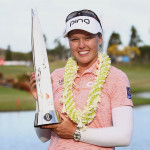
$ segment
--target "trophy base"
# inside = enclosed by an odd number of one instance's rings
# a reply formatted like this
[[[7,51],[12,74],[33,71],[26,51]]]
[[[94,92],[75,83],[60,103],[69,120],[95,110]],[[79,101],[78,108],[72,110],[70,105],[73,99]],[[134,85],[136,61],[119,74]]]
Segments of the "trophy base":
[[[60,120],[58,112],[54,110],[50,110],[46,113],[42,112],[36,112],[35,117],[34,123],[34,127],[39,127],[45,125],[56,124],[60,123]]]

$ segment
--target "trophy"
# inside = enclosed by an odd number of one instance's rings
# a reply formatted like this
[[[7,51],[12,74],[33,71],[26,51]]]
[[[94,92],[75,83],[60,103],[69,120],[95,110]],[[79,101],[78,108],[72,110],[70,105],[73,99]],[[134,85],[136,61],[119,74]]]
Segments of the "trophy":
[[[60,122],[60,119],[58,113],[55,109],[54,105],[52,87],[50,73],[49,65],[48,60],[45,43],[41,28],[37,13],[38,12],[34,9],[31,10],[32,14],[32,33],[31,38],[33,59],[33,63],[36,81],[37,95],[38,98],[36,102],[36,110],[34,123],[34,127],[39,127],[43,125],[56,124]]]

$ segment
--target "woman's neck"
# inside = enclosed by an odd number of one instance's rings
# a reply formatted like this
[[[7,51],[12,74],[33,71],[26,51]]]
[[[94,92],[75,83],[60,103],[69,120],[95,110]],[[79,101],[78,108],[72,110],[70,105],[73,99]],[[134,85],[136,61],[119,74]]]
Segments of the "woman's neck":
[[[91,63],[92,62],[85,64],[78,64],[79,67],[78,72],[79,75],[82,75],[84,71],[90,68],[97,60],[96,58],[96,60]]]

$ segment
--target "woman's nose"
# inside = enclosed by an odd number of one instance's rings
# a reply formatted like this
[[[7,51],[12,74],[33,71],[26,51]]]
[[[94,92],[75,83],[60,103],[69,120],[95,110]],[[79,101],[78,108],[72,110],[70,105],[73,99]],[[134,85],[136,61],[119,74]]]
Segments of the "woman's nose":
[[[84,48],[85,46],[85,41],[81,39],[80,41],[79,39],[79,48]]]

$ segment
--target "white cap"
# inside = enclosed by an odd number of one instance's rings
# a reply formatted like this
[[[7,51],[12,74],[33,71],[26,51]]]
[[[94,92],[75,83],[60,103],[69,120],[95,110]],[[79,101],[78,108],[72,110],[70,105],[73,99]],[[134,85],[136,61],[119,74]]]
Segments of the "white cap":
[[[69,32],[73,30],[78,29],[86,31],[93,34],[101,33],[102,35],[102,29],[99,22],[94,18],[87,16],[79,16],[75,17],[66,22],[66,28],[65,32],[64,37],[67,37]]]

